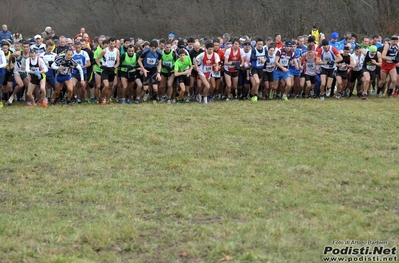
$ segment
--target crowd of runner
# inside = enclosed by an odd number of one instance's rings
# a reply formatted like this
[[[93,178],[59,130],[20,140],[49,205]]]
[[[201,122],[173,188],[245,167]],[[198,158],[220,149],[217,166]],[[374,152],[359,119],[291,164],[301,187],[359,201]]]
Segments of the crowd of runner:
[[[264,39],[256,37],[242,36],[234,39],[227,33],[220,37],[212,39],[186,38],[179,38],[171,31],[166,38],[145,41],[129,37],[122,39],[101,35],[91,40],[83,27],[75,37],[56,36],[51,27],[46,27],[44,32],[28,39],[24,39],[20,32],[11,33],[5,24],[0,33],[1,46],[0,55],[0,83],[3,84],[0,97],[3,102],[11,106],[15,101],[23,101],[29,108],[38,104],[46,107],[60,103],[71,105],[78,103],[93,103],[107,105],[114,101],[123,104],[136,104],[150,100],[156,103],[177,103],[195,101],[206,104],[218,100],[230,101],[235,99],[252,101],[277,99],[288,100],[292,98],[316,98],[322,100],[329,97],[337,99],[348,97],[357,96],[364,100],[370,95],[396,97],[399,84],[398,35],[383,40],[379,35],[364,38],[358,41],[356,34],[349,33],[340,38],[338,32],[332,32],[329,41],[315,26],[309,34],[300,36],[294,39],[283,39],[280,34]]]

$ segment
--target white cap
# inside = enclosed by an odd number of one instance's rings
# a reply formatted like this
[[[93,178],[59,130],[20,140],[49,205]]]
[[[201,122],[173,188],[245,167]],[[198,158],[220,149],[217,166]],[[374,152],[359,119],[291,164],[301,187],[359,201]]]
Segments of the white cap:
[[[38,34],[39,35],[35,35],[34,38],[34,39],[41,38],[42,38],[42,36]]]

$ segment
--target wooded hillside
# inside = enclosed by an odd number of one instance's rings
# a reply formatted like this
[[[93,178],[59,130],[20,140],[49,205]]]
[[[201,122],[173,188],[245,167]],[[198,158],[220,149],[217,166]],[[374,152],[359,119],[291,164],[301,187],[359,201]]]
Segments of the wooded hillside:
[[[377,34],[388,36],[398,32],[399,20],[397,16],[399,9],[398,2],[393,0],[337,0],[333,1],[321,0],[283,1],[267,0],[193,0],[189,1],[181,0],[70,0],[64,2],[49,0],[2,0],[0,11],[0,24],[7,24],[11,33],[19,29],[24,36],[32,36],[43,31],[46,26],[50,26],[55,30],[57,35],[75,36],[81,27],[85,27],[90,36],[102,34],[120,37],[132,36],[147,39],[166,37],[169,31],[175,32],[177,36],[219,36],[227,32],[234,36],[239,36],[244,34],[257,35],[262,37],[271,36],[278,32],[284,37],[295,37],[309,32],[313,24],[317,25],[327,36],[333,31],[337,31],[341,35],[349,31],[357,33],[359,36]]]

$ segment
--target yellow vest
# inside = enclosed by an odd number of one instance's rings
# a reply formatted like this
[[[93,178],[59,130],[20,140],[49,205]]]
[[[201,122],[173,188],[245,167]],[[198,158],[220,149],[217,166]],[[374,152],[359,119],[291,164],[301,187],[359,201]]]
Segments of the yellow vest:
[[[318,44],[319,36],[320,38],[320,33],[318,29],[313,30],[312,28],[311,35],[315,37],[315,43]]]

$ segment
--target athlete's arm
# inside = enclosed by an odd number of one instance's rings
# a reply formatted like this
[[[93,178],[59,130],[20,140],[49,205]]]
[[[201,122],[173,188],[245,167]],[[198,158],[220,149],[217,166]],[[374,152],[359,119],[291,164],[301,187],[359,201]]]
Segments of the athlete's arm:
[[[48,70],[48,68],[44,60],[42,59],[44,58],[38,57],[38,63],[40,63],[40,73],[46,73]]]
[[[354,60],[352,56],[349,56],[350,60],[350,65],[349,63],[348,68],[354,68],[355,66]]]
[[[91,63],[90,58],[87,52],[84,53],[85,59],[86,64],[82,66],[82,70],[84,68],[87,68],[91,66]]]
[[[389,48],[389,44],[385,44],[384,47],[381,58],[386,61],[392,61],[392,60],[391,58],[386,56],[387,53]]]
[[[96,63],[100,68],[101,66],[100,59],[103,57],[106,52],[106,49],[103,49],[101,53],[95,58]]]
[[[117,50],[116,63],[114,67],[114,68],[118,68],[120,64],[120,52],[121,51]]]
[[[381,53],[379,52],[377,52],[377,59],[376,63],[373,63],[376,65],[380,67],[382,66],[382,62]]]
[[[83,71],[81,66],[78,64],[77,65],[75,68],[79,71],[80,77],[80,78],[83,82],[84,78]]]

